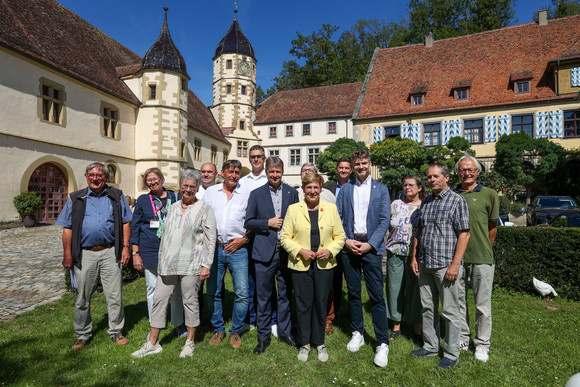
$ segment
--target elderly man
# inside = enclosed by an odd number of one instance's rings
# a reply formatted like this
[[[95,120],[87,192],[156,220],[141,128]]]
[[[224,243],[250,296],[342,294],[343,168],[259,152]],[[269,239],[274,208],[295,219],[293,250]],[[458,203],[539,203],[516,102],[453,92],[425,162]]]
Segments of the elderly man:
[[[481,165],[475,157],[465,155],[456,163],[455,170],[462,182],[455,190],[466,199],[469,210],[470,228],[470,238],[464,256],[464,274],[460,279],[460,286],[459,293],[462,322],[460,344],[460,349],[465,350],[469,349],[471,339],[469,324],[469,313],[467,305],[467,285],[470,280],[473,291],[476,311],[475,336],[474,340],[475,348],[475,358],[480,361],[487,362],[489,358],[489,352],[492,323],[491,310],[491,295],[493,286],[494,268],[494,262],[493,245],[497,230],[497,224],[499,217],[499,197],[495,190],[482,186],[477,180],[481,170]]]
[[[328,202],[335,204],[336,202],[336,198],[331,191],[325,188],[322,188],[320,198]],[[301,180],[307,173],[311,172],[318,173],[318,171],[315,165],[311,163],[304,163],[301,167]],[[304,200],[304,194],[303,190],[298,190],[299,198],[300,201]]]
[[[327,306],[327,316],[325,330],[326,334],[334,334],[333,322],[340,309],[342,297],[343,270],[342,259],[342,253],[339,253],[336,257],[337,266],[335,268],[333,275],[333,280]],[[337,198],[341,188],[348,183],[352,170],[350,158],[343,157],[338,160],[336,169],[337,175],[337,181],[325,185],[324,188],[328,189]]]
[[[438,356],[440,341],[439,316],[439,300],[441,300],[442,308],[441,312],[446,322],[444,356],[438,365],[441,369],[454,368],[459,358],[459,340],[461,329],[461,317],[459,309],[459,285],[463,270],[462,259],[469,240],[469,212],[465,199],[448,187],[449,171],[446,165],[435,163],[427,169],[427,183],[433,192],[422,203],[415,233],[411,261],[411,268],[418,277],[422,307],[423,336],[424,344],[422,348],[411,352],[414,357]]]
[[[90,312],[90,304],[92,295],[100,278],[107,303],[109,328],[108,333],[112,341],[121,346],[129,342],[122,334],[125,319],[122,301],[122,265],[126,264],[130,257],[129,247],[131,211],[122,191],[106,185],[109,174],[108,168],[102,163],[96,162],[86,166],[85,176],[88,187],[71,193],[56,222],[63,227],[62,241],[64,254],[62,264],[68,271],[72,269],[77,282],[77,291],[74,312],[73,323],[77,338],[71,349],[81,351],[92,338],[92,320]]]
[[[216,251],[216,258],[212,267],[207,287],[208,301],[213,307],[211,322],[214,328],[214,335],[210,341],[210,345],[218,345],[225,336],[225,324],[223,314],[222,285],[226,270],[229,268],[232,278],[235,296],[230,335],[230,344],[236,348],[242,346],[241,335],[248,308],[248,258],[247,245],[248,239],[244,225],[247,202],[250,193],[239,185],[241,163],[237,160],[227,160],[223,165],[221,173],[224,180],[223,184],[208,187],[202,199],[209,204],[214,212],[217,224],[218,240]]]
[[[288,270],[288,253],[280,247],[280,230],[289,205],[298,202],[298,194],[296,190],[282,182],[284,167],[282,160],[275,156],[266,159],[266,172],[268,184],[253,190],[250,194],[248,206],[246,212],[246,228],[254,233],[252,257],[255,266],[256,282],[257,310],[258,344],[253,353],[258,355],[264,352],[270,344],[272,310],[277,302],[277,331],[279,340],[295,348],[296,344],[291,335],[291,321],[290,310],[291,288],[290,274]]]
[[[201,185],[198,190],[196,194],[196,198],[200,200],[202,199],[205,192],[211,186],[215,185],[217,176],[217,168],[215,164],[211,163],[204,163],[201,168]]]
[[[371,301],[371,314],[376,337],[376,348],[374,364],[380,367],[386,367],[388,363],[389,344],[388,327],[382,269],[382,255],[386,253],[384,237],[388,229],[390,217],[390,200],[388,188],[370,177],[370,171],[371,163],[368,150],[364,149],[353,152],[351,163],[356,175],[356,179],[345,184],[340,190],[337,200],[338,211],[341,216],[346,235],[345,248],[346,253],[342,257],[344,273],[348,289],[348,295],[351,323],[352,337],[347,346],[348,351],[357,352],[364,344],[364,330],[363,311],[361,297],[361,275],[364,271],[364,278],[368,294]]]

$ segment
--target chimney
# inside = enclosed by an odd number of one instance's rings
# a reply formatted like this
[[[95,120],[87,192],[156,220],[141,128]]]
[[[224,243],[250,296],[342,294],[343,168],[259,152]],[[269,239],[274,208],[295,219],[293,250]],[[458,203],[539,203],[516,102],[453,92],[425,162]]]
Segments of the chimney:
[[[540,26],[547,25],[548,23],[548,11],[547,9],[543,9],[543,10],[538,11],[538,23]]]
[[[433,36],[433,32],[430,32],[426,35],[425,40],[425,46],[428,47],[432,47],[433,45],[434,40]]]

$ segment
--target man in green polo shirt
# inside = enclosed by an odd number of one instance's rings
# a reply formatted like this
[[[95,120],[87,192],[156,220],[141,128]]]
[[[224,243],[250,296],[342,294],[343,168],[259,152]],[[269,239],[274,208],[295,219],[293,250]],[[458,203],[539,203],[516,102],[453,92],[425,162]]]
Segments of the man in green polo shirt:
[[[481,165],[473,156],[465,155],[456,163],[455,170],[462,182],[455,190],[466,199],[469,208],[470,228],[471,237],[464,255],[464,274],[460,281],[459,302],[462,319],[460,346],[461,350],[469,350],[471,339],[469,324],[469,313],[467,305],[467,295],[468,281],[470,281],[474,294],[476,312],[475,335],[473,343],[475,344],[475,358],[480,361],[487,362],[489,358],[489,352],[492,323],[491,310],[491,297],[495,265],[492,245],[495,239],[499,217],[499,198],[497,193],[492,189],[482,186],[477,179],[482,170]]]

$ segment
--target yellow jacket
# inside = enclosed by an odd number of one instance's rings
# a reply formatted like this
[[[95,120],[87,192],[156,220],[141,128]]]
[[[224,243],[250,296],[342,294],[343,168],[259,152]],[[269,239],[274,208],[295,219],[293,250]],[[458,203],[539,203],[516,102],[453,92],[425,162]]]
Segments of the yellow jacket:
[[[303,248],[310,250],[310,238],[311,226],[306,201],[301,201],[289,206],[283,223],[280,238],[281,245],[288,253],[288,268],[298,271],[308,271],[311,261],[306,261],[299,255],[299,251]],[[320,244],[318,251],[327,249],[333,254],[333,258],[329,260],[318,260],[318,269],[330,269],[336,266],[336,257],[343,247],[345,240],[345,233],[335,204],[320,200],[319,204],[318,219],[320,238]]]

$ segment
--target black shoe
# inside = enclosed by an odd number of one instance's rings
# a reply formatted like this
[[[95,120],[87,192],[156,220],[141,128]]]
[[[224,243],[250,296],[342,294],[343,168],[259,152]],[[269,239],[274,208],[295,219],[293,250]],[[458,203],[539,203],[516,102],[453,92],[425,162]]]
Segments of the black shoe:
[[[268,340],[259,340],[257,345],[254,349],[253,353],[256,355],[259,355],[265,352],[266,348],[270,345],[270,339],[266,339]]]
[[[296,342],[295,341],[292,337],[293,336],[279,336],[279,341],[283,342],[292,347],[296,348],[298,347]]]

